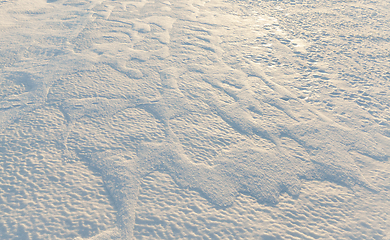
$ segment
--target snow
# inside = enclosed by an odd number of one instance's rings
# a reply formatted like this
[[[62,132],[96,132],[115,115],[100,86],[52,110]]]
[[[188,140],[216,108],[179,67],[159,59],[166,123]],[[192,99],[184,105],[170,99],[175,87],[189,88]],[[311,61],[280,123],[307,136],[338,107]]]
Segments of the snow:
[[[385,1],[288,1],[180,0],[174,1],[8,0],[0,2],[0,172],[0,239],[357,239],[385,239],[390,237],[389,212],[390,142],[389,55],[389,3]]]

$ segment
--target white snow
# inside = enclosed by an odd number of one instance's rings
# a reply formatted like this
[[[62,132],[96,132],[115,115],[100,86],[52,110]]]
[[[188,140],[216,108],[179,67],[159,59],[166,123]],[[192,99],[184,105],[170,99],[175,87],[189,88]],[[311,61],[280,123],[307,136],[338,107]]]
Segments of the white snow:
[[[390,49],[390,4],[386,1],[240,1],[228,0],[126,1],[84,0],[7,0],[0,3],[0,239],[326,239],[386,239],[390,237],[389,211],[390,143],[390,63],[388,53]]]

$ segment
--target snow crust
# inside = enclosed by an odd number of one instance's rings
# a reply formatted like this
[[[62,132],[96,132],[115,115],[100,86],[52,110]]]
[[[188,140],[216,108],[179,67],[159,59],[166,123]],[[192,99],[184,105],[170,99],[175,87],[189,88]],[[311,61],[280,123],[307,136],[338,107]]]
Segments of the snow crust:
[[[0,2],[0,56],[0,111],[1,171],[0,210],[4,218],[0,220],[0,237],[4,239],[131,239],[135,238],[166,239],[211,239],[352,238],[385,238],[389,236],[389,225],[385,220],[389,212],[389,158],[390,154],[389,105],[389,57],[384,54],[389,48],[388,2],[378,2],[382,7],[355,2],[314,2],[270,1],[260,2],[209,0],[146,1],[31,0]],[[334,225],[337,230],[310,229],[309,223],[319,220],[325,226]],[[212,220],[232,231],[208,230],[206,225]],[[325,220],[328,208],[354,224],[339,219]],[[169,210],[180,212],[184,203],[188,216],[169,215]],[[277,218],[272,213],[281,215],[296,207],[295,214]],[[369,220],[352,212],[354,207],[361,214],[369,214]],[[235,221],[243,209],[248,218]],[[355,24],[354,29],[346,30],[344,24]],[[371,26],[369,30],[359,23],[363,20]],[[148,221],[154,214],[160,220]],[[371,17],[362,17],[362,12],[369,13]]]

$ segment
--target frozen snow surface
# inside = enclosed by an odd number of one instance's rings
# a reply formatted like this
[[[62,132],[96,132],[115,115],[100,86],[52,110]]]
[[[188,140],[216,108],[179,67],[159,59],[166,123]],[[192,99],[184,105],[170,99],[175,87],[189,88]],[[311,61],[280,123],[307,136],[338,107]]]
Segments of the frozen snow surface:
[[[145,0],[139,1],[89,0],[1,0],[0,8],[0,239],[124,239],[390,239],[390,3],[386,0],[305,0],[256,1],[238,0]]]

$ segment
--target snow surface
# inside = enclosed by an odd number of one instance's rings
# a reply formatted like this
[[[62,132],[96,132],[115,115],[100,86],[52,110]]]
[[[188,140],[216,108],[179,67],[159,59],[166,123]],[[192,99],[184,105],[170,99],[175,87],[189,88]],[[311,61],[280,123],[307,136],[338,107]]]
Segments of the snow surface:
[[[178,0],[174,1],[56,0],[2,0],[0,4],[0,214],[0,239],[336,239],[390,239],[390,166],[388,161],[390,153],[390,4],[387,0],[369,1],[292,1]]]

